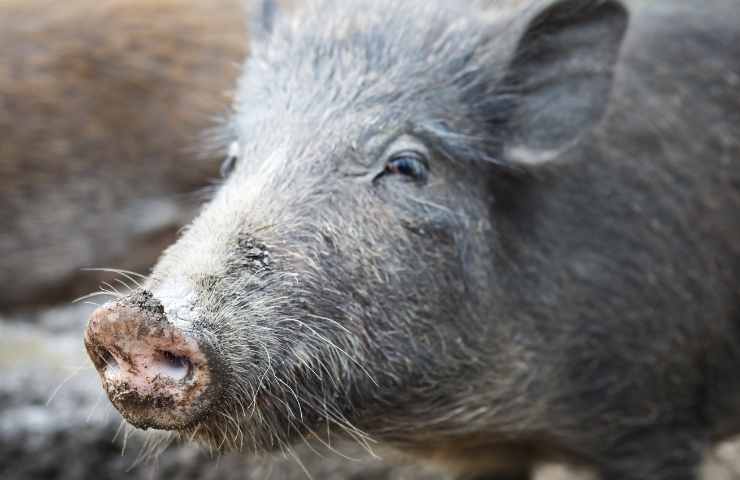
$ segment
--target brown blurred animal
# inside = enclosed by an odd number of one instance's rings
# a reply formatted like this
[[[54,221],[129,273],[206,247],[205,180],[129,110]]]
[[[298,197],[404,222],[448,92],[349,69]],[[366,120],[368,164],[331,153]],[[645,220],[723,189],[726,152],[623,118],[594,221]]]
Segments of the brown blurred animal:
[[[79,293],[69,288],[92,288],[100,278],[80,271],[82,267],[112,266],[135,269],[147,268],[181,225],[191,218],[192,203],[177,197],[207,184],[223,154],[201,155],[203,134],[226,113],[240,62],[246,52],[246,28],[239,0],[216,0],[205,3],[191,0],[121,0],[58,2],[43,0],[11,0],[0,4],[0,249],[0,310],[36,303],[44,303]]]

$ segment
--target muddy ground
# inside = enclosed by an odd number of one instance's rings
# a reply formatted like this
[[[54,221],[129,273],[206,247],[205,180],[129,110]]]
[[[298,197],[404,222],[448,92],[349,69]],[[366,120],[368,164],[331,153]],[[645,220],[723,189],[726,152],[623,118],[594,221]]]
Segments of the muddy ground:
[[[93,267],[128,268],[145,274],[161,250],[193,215],[201,193],[212,185],[223,152],[210,150],[204,133],[216,126],[227,110],[238,63],[246,51],[240,0],[215,0],[206,4],[192,0],[77,0],[68,3],[43,0],[10,0],[0,3],[0,301],[0,479],[293,479],[412,480],[448,478],[441,471],[425,470],[373,445],[375,456],[353,445],[337,446],[344,456],[307,445],[297,445],[295,453],[255,459],[236,454],[213,455],[193,445],[177,444],[155,454],[142,443],[146,435],[126,429],[101,390],[97,376],[83,351],[82,332],[92,305],[71,300],[95,289],[107,274],[82,270]],[[708,477],[714,480],[740,478],[731,472],[740,448],[732,443],[718,451],[724,461],[712,463]],[[553,465],[540,471],[540,480],[583,478]]]

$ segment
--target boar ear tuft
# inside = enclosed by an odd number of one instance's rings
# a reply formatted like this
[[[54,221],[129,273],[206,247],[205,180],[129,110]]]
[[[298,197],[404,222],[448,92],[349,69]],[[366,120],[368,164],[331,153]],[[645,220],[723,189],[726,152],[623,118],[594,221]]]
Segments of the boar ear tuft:
[[[269,36],[272,32],[276,18],[280,9],[277,0],[248,0],[247,7],[247,11],[249,18],[249,32],[253,39],[261,39]]]
[[[577,140],[601,120],[606,110],[613,80],[615,66],[628,21],[628,13],[622,5],[613,0],[558,0],[534,17],[527,26],[519,42],[504,78],[503,89],[515,93],[516,107],[510,119],[511,136],[507,144],[508,153],[514,161],[539,162],[551,158]]]

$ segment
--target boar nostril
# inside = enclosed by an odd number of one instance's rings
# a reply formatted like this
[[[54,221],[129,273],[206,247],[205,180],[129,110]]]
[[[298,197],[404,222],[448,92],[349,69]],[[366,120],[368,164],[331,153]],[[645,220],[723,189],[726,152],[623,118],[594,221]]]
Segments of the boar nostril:
[[[167,351],[158,351],[158,370],[166,376],[178,381],[186,379],[192,373],[192,362],[186,357],[177,355]]]

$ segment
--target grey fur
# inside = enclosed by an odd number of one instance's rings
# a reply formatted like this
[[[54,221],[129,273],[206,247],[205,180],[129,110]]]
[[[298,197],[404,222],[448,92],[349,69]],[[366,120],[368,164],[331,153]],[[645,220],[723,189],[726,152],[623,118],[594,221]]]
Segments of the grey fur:
[[[556,1],[499,6],[490,16],[447,1],[322,1],[309,2],[294,16],[276,16],[269,36],[257,39],[240,84],[232,128],[242,155],[232,174],[175,245],[167,249],[145,287],[163,301],[167,314],[213,350],[219,358],[224,394],[207,420],[183,432],[214,446],[254,451],[287,447],[304,436],[330,443],[337,432],[367,444],[378,440],[419,456],[432,457],[466,473],[507,472],[525,476],[534,461],[560,458],[595,466],[605,479],[691,479],[709,443],[738,430],[740,346],[740,167],[740,41],[736,1],[668,2]],[[383,172],[388,160],[410,144],[429,151],[429,174],[426,183]],[[533,79],[547,67],[549,75],[534,86]]]
[[[264,38],[272,33],[275,19],[278,14],[279,6],[277,0],[249,0],[247,7],[249,18],[249,26],[250,33],[253,39]]]

